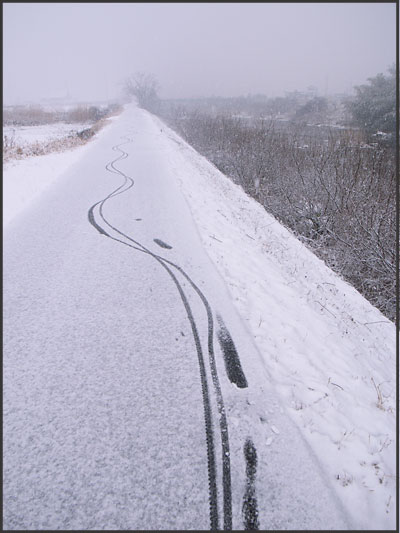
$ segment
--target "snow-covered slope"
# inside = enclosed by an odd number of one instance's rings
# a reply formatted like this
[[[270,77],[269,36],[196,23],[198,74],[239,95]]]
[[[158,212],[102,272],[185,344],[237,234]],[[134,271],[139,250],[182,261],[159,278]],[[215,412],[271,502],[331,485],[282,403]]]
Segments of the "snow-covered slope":
[[[252,335],[267,369],[280,393],[289,412],[320,459],[345,506],[361,529],[389,529],[395,527],[396,496],[395,407],[396,386],[395,349],[395,326],[352,287],[331,270],[260,205],[195,151],[176,134],[159,121],[170,150],[170,160],[187,201],[207,252],[228,286],[233,302]]]
[[[189,207],[204,247],[227,287],[236,308],[253,339],[263,363],[288,411],[317,455],[338,495],[359,529],[392,529],[395,524],[395,327],[378,310],[370,305],[357,291],[342,280],[260,206],[155,117],[150,117],[158,127],[157,145],[164,153]],[[54,164],[50,173],[49,156],[17,162],[19,166],[5,168],[4,176],[5,184],[12,183],[12,187],[4,187],[5,222],[15,218],[40,195],[45,183],[54,182],[64,169],[63,158],[68,160],[68,154],[52,154]],[[34,176],[34,186],[28,191],[24,180]],[[32,174],[32,165],[37,163],[36,170]]]

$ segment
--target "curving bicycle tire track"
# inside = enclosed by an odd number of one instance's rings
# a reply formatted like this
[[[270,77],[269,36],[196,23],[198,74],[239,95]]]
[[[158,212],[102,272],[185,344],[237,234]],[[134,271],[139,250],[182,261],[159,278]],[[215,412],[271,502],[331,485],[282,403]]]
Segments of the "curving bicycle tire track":
[[[125,181],[103,199],[92,205],[88,212],[88,219],[90,223],[99,233],[131,248],[151,256],[166,270],[177,288],[185,308],[188,319],[190,323],[198,357],[203,400],[206,434],[209,488],[210,521],[211,529],[215,530],[219,529],[216,465],[213,430],[212,425],[212,412],[203,353],[201,346],[198,330],[187,297],[171,267],[175,269],[187,280],[198,295],[206,310],[208,322],[208,351],[211,376],[216,396],[219,420],[222,449],[222,470],[223,490],[224,530],[232,530],[232,505],[230,456],[228,426],[221,388],[216,367],[213,340],[214,322],[210,305],[202,292],[182,268],[169,260],[154,253],[139,242],[133,239],[111,224],[104,215],[103,207],[108,200],[129,190],[134,184],[134,180],[115,167],[115,163],[128,157],[128,153],[124,151],[120,147],[133,141],[127,136],[123,136],[127,141],[114,146],[112,150],[121,152],[119,157],[107,164],[106,170],[121,176]],[[130,241],[128,243],[110,234],[96,218],[95,212],[98,207],[98,215],[102,222],[120,236]]]

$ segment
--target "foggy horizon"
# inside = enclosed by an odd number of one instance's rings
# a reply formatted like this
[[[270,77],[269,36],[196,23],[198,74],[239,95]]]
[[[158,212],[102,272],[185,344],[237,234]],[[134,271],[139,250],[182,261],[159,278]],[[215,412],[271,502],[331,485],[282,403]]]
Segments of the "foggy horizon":
[[[396,61],[396,3],[300,4],[265,3],[261,4],[142,4],[76,4],[72,3],[50,4],[18,4],[4,3],[3,8],[3,104],[8,105],[67,97],[76,101],[103,101],[121,98],[123,81],[137,71],[152,73],[160,84],[159,97],[166,99],[213,97],[235,97],[259,94],[269,97],[284,96],[288,91],[307,91],[311,86],[322,96],[353,92],[354,86],[366,83],[368,78],[384,72]]]

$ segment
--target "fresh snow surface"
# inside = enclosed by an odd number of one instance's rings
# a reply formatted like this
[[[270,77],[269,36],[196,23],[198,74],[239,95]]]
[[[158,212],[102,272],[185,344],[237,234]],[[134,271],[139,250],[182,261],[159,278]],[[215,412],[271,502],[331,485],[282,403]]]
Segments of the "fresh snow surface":
[[[357,529],[395,529],[395,327],[354,289],[333,272],[269,214],[157,118],[148,116],[161,133],[156,137],[160,150],[165,153],[174,176],[186,200],[204,247],[228,289],[233,303],[252,337],[283,404],[318,457],[329,481],[336,491]],[[4,223],[16,217],[69,166],[84,152],[85,146],[67,153],[53,154],[19,161],[6,167],[4,173]],[[272,446],[282,429],[273,424],[265,446]]]
[[[257,516],[261,529],[351,529],[351,522],[313,452],[285,411],[251,337],[235,309],[224,282],[206,252],[172,168],[171,157],[176,150],[149,113],[130,105],[97,142],[29,209],[11,223],[4,235],[4,472],[4,529],[116,529],[120,530],[199,529],[222,526],[229,530],[245,529]],[[233,352],[221,349],[217,324],[222,321],[232,335],[248,386],[244,388],[234,385],[226,360]],[[103,221],[112,233],[100,234],[91,224]],[[153,252],[149,255],[129,246],[131,238]],[[175,270],[165,270],[158,254]],[[160,241],[171,246],[160,250]],[[98,204],[106,196],[110,201]]]
[[[23,159],[13,160],[3,164],[3,229],[36,199],[67,170],[84,155],[88,147],[88,143],[65,151],[36,156],[30,156]],[[3,128],[3,135],[12,136],[11,130],[15,130],[15,140],[17,144],[27,145],[37,142],[47,142],[53,139],[63,138],[71,131],[79,131],[86,128],[84,124],[61,124],[20,128],[13,128],[9,127]],[[102,129],[91,140],[102,134]],[[107,120],[115,120],[115,116]]]
[[[171,164],[187,201],[207,252],[228,287],[233,302],[253,337],[288,411],[319,458],[344,505],[360,529],[394,529],[396,509],[396,454],[395,413],[396,405],[395,326],[352,287],[331,270],[260,205],[156,118],[165,133],[165,142],[171,150]]]
[[[35,142],[44,143],[63,138],[70,135],[74,135],[78,132],[91,127],[94,123],[72,123],[70,124],[62,122],[58,123],[34,126],[3,126],[3,137],[6,136],[10,139],[14,139],[14,141],[17,145],[22,146],[37,143]]]

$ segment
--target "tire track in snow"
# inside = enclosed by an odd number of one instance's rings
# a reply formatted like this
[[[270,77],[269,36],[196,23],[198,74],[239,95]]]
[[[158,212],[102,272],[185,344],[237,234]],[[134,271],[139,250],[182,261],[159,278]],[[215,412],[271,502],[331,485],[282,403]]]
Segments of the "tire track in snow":
[[[241,366],[240,359],[230,333],[226,327],[221,316],[217,314],[217,319],[220,330],[216,333],[223,353],[226,371],[227,374],[231,382],[235,384],[239,388],[248,388],[248,382]]]
[[[152,240],[161,247],[164,248],[168,249],[172,249],[172,246],[157,238],[156,238]]]
[[[255,490],[255,482],[257,466],[257,453],[254,444],[250,438],[247,438],[244,447],[244,454],[246,462],[246,490],[243,501],[243,515],[245,530],[259,530],[258,508]]]
[[[227,421],[223,399],[216,366],[213,342],[213,332],[214,326],[211,308],[204,295],[182,268],[170,261],[152,252],[140,243],[136,241],[111,224],[104,216],[103,208],[105,203],[110,199],[129,190],[134,184],[134,180],[115,167],[115,163],[128,157],[127,153],[123,151],[120,147],[133,141],[125,135],[126,142],[122,143],[113,147],[113,151],[119,151],[121,155],[106,165],[105,169],[124,178],[124,182],[102,200],[92,205],[88,212],[88,219],[90,223],[99,233],[138,251],[149,255],[159,262],[168,273],[174,282],[177,288],[185,308],[190,323],[198,357],[202,389],[206,434],[209,486],[210,524],[213,531],[219,529],[216,471],[216,465],[214,445],[214,438],[212,424],[212,412],[203,353],[197,328],[188,300],[177,278],[169,266],[174,268],[184,276],[200,298],[206,310],[208,321],[208,347],[210,371],[216,396],[218,409],[222,449],[223,509],[224,507],[224,529],[232,530],[232,504],[229,438]],[[120,236],[131,242],[129,243],[113,236],[96,220],[95,213],[96,207],[100,218],[106,225]]]

